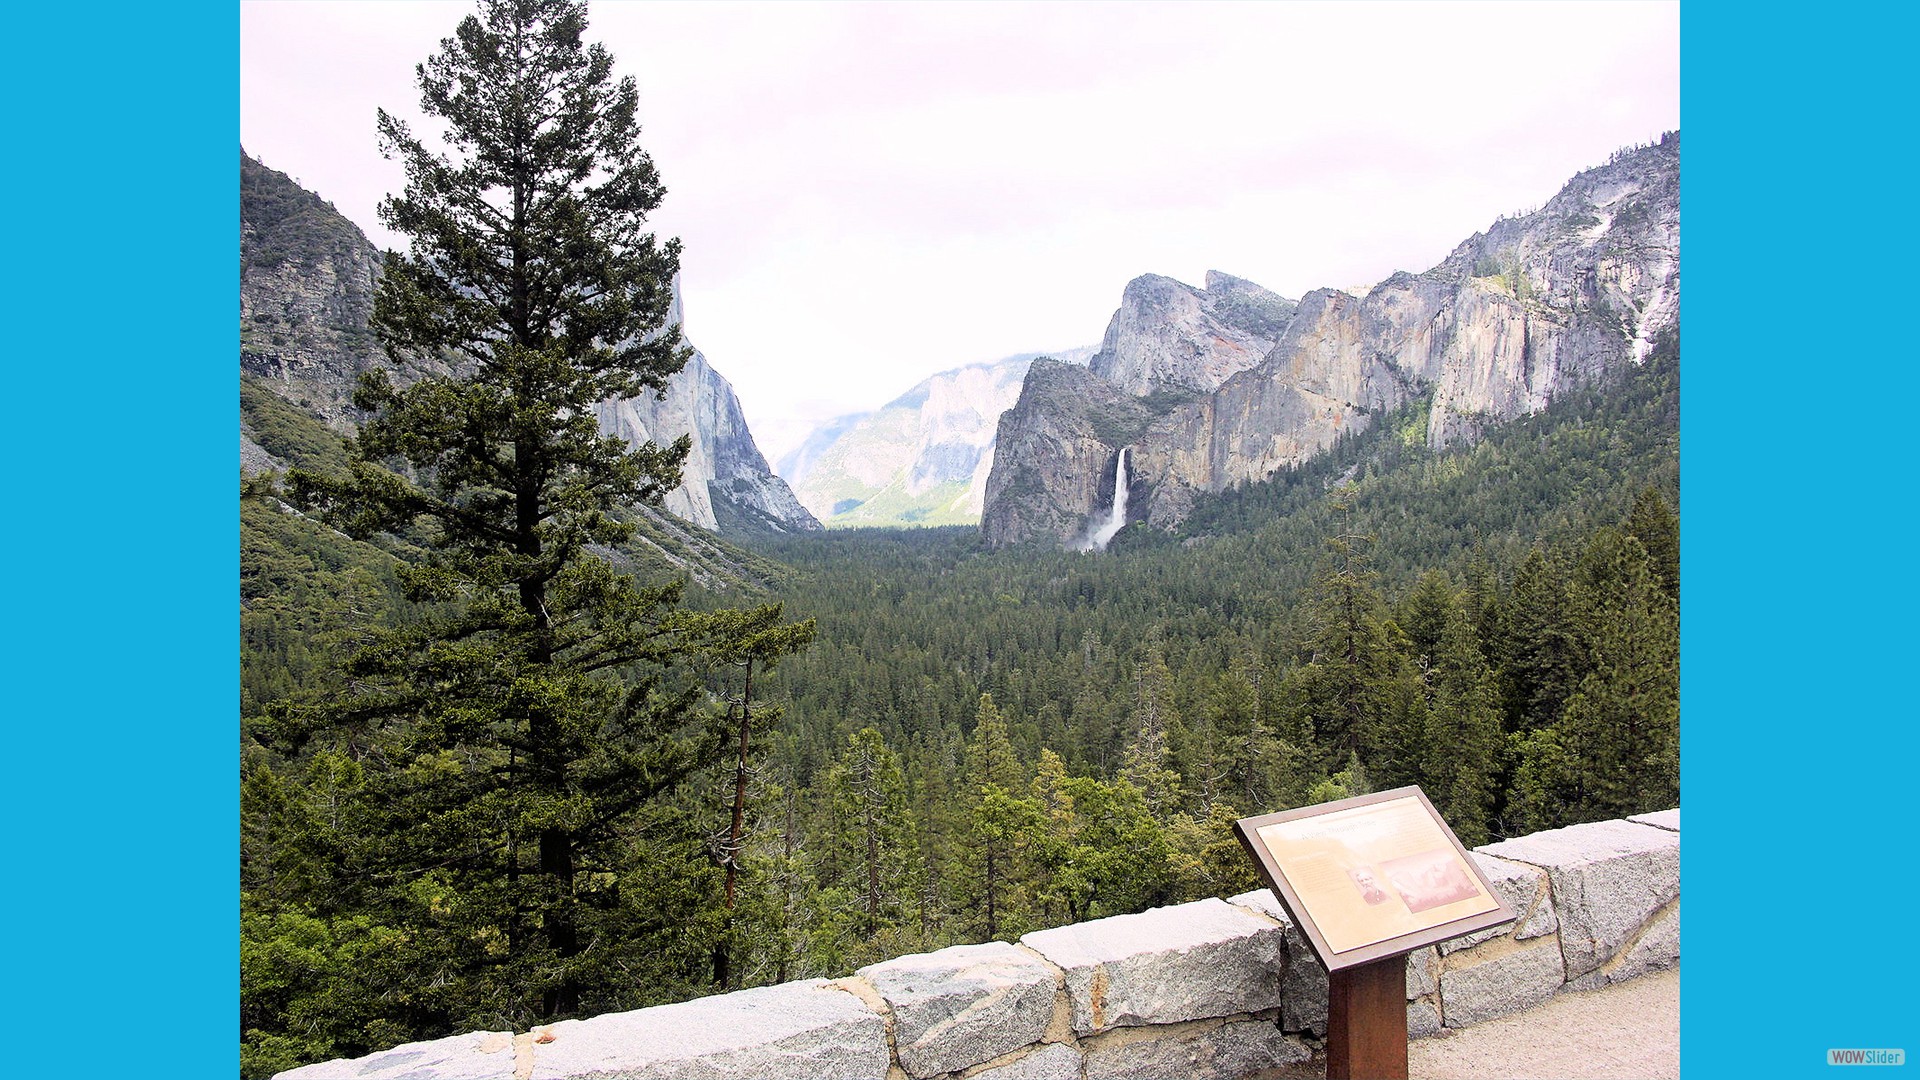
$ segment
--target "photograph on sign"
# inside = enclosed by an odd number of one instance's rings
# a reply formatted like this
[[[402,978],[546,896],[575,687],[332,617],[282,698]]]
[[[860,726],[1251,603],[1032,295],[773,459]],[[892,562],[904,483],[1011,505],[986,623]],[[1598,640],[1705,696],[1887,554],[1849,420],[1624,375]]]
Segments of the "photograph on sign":
[[[1385,943],[1407,944],[1411,937],[1438,939],[1470,931],[1463,925],[1505,921],[1512,917],[1420,791],[1412,787],[1338,803],[1242,821],[1241,831],[1287,907],[1331,955],[1373,952]]]

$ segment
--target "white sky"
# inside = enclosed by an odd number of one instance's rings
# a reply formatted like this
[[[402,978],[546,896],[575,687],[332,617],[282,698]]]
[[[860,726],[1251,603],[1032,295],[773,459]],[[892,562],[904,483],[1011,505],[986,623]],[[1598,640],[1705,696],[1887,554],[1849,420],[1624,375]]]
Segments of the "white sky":
[[[1128,279],[1151,271],[1199,285],[1209,268],[1234,273],[1294,298],[1315,287],[1370,284],[1397,270],[1423,270],[1499,215],[1539,206],[1576,172],[1679,125],[1679,5],[1673,2],[1433,3],[615,3],[593,4],[589,31],[640,84],[642,137],[669,189],[654,224],[682,240],[687,336],[735,386],[761,449],[771,461],[832,415],[878,407],[933,372],[1022,352],[1097,343]],[[330,201],[383,248],[402,243],[379,226],[374,206],[405,177],[376,151],[375,108],[417,118],[414,70],[472,7],[471,3],[242,0],[240,144]]]

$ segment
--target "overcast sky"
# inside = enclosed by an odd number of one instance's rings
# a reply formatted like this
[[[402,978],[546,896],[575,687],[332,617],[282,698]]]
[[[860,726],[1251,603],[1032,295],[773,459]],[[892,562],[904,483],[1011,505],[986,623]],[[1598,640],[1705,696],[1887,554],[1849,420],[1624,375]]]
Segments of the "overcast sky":
[[[640,84],[642,137],[669,189],[655,225],[682,240],[686,335],[733,384],[770,462],[827,417],[878,407],[933,372],[1021,352],[1097,344],[1128,280],[1149,271],[1199,285],[1208,269],[1226,270],[1294,298],[1315,287],[1369,285],[1397,270],[1422,271],[1498,216],[1540,206],[1572,174],[1679,125],[1678,3],[967,3],[595,3],[588,30]],[[376,151],[375,109],[418,117],[414,71],[473,5],[445,0],[346,3],[242,0],[240,144],[330,201],[383,248],[403,243],[379,227],[374,208],[405,176]]]

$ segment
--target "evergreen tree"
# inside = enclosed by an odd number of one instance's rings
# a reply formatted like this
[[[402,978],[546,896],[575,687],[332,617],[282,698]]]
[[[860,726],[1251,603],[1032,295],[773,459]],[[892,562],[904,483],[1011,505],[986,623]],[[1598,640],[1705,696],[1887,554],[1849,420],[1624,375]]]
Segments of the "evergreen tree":
[[[804,794],[796,788],[789,772],[768,789],[768,799],[775,808],[776,825],[773,837],[758,860],[759,875],[766,897],[762,922],[756,928],[755,941],[769,981],[777,983],[820,973],[809,966],[808,940],[820,875],[804,829]]]
[[[1170,767],[1169,787],[1183,796],[1188,808],[1205,817],[1222,799],[1231,769],[1227,756],[1231,749],[1216,724],[1210,708],[1201,708],[1194,723],[1178,725],[1168,734],[1166,759]],[[1137,769],[1133,775],[1137,784]]]
[[[1396,622],[1409,640],[1412,653],[1416,659],[1423,658],[1429,663],[1438,650],[1452,611],[1459,602],[1445,572],[1434,570],[1422,575],[1418,583],[1401,604]]]
[[[1579,634],[1590,667],[1569,700],[1557,727],[1584,774],[1574,809],[1582,821],[1664,809],[1677,804],[1679,796],[1679,688],[1677,608],[1648,553],[1636,537],[1617,529],[1601,529],[1588,544],[1574,589],[1579,611]]]
[[[1507,730],[1523,732],[1548,726],[1558,717],[1581,675],[1582,661],[1567,594],[1571,573],[1566,556],[1560,551],[1549,552],[1535,546],[1515,572],[1496,664],[1505,672]]]
[[[1295,671],[1298,703],[1309,719],[1326,768],[1351,753],[1362,753],[1387,742],[1385,726],[1393,704],[1392,686],[1397,659],[1385,609],[1367,551],[1373,537],[1342,533],[1327,540],[1325,560],[1312,599],[1308,662]]]
[[[1034,894],[1047,925],[1083,921],[1105,915],[1135,911],[1171,899],[1168,880],[1172,862],[1166,832],[1151,814],[1139,790],[1124,779],[1109,782],[1090,777],[1068,777],[1062,759],[1044,750],[1031,789],[1032,838],[1026,850],[1035,871]]]
[[[1564,586],[1567,634],[1578,663],[1571,673],[1572,686],[1557,717],[1515,741],[1514,828],[1525,831],[1667,808],[1679,799],[1678,609],[1638,538],[1612,526],[1593,534]]]
[[[1064,760],[1051,749],[1042,749],[1030,790],[1038,814],[1039,826],[1031,855],[1039,873],[1040,884],[1035,897],[1041,920],[1049,926],[1071,921],[1077,900],[1084,900],[1084,882],[1074,872],[1074,838],[1079,826],[1079,819],[1074,799],[1069,787],[1071,781]]]
[[[1280,809],[1282,774],[1292,770],[1295,748],[1276,737],[1267,718],[1264,687],[1266,672],[1246,656],[1235,654],[1226,671],[1208,683],[1204,711],[1220,747],[1222,797],[1254,814]]]
[[[1655,488],[1649,487],[1641,491],[1623,526],[1625,532],[1639,541],[1647,554],[1652,572],[1662,588],[1677,605],[1679,598],[1680,572],[1680,543],[1678,517],[1663,495]]]
[[[1204,812],[1178,816],[1165,831],[1168,850],[1169,884],[1176,897],[1228,896],[1260,887],[1259,878],[1233,831],[1233,824],[1242,813],[1229,803],[1219,801]]]
[[[1023,771],[1013,750],[1006,721],[991,694],[982,694],[979,699],[973,732],[966,746],[965,759],[965,772],[971,795],[977,797],[979,790],[995,785],[1005,792],[1016,793],[1025,787]]]
[[[1443,818],[1469,847],[1489,840],[1488,827],[1498,775],[1501,734],[1497,694],[1492,673],[1479,649],[1477,632],[1467,611],[1457,604],[1450,608],[1426,678],[1430,696],[1428,756],[1420,783]]]
[[[838,827],[821,867],[822,886],[842,889],[853,901],[848,920],[852,934],[873,953],[887,943],[897,943],[897,932],[906,922],[909,911],[920,900],[919,843],[899,760],[876,728],[868,727],[852,735],[838,762],[828,772],[822,787]]]
[[[1500,830],[1509,836],[1558,827],[1576,821],[1567,802],[1570,797],[1576,797],[1582,780],[1581,765],[1569,751],[1556,728],[1547,727],[1509,736],[1510,752],[1515,765],[1514,776]]]
[[[371,835],[363,870],[439,995],[442,1028],[515,1026],[632,999],[633,973],[655,962],[644,930],[661,912],[620,885],[629,825],[694,764],[680,732],[698,698],[682,662],[705,635],[703,623],[678,609],[679,584],[639,587],[593,552],[631,535],[618,510],[674,488],[687,442],[634,449],[597,431],[592,404],[663,388],[689,355],[667,318],[679,247],[645,230],[664,190],[637,138],[635,80],[614,78],[607,50],[584,43],[585,4],[568,0],[485,0],[417,71],[423,110],[441,123],[445,151],[434,150],[388,113],[378,118],[383,149],[406,166],[406,191],[383,202],[381,220],[411,240],[410,251],[387,256],[371,326],[389,357],[447,360],[459,373],[396,387],[381,370],[364,375],[354,402],[369,415],[352,447],[348,475],[292,474],[294,497],[355,537],[405,532],[426,546],[426,558],[404,576],[409,597],[448,612],[381,633],[347,665],[354,689],[336,706],[306,716],[326,726],[375,725],[379,744],[367,751]]]
[[[745,611],[722,611],[710,616],[706,628],[716,641],[710,652],[726,669],[738,669],[741,675],[740,694],[727,696],[725,713],[712,732],[712,740],[722,749],[713,757],[725,763],[724,797],[728,807],[728,824],[716,834],[710,848],[713,860],[724,872],[722,906],[727,914],[724,930],[713,949],[713,980],[722,991],[732,988],[731,955],[736,946],[736,890],[747,840],[749,791],[754,787],[755,732],[763,732],[779,715],[778,707],[754,710],[754,675],[770,673],[781,657],[801,650],[810,643],[816,628],[813,620],[784,625],[779,622],[781,607],[776,604]]]
[[[1304,805],[1311,805],[1354,797],[1369,793],[1374,790],[1370,783],[1367,771],[1356,753],[1350,752],[1346,759],[1345,767],[1315,784],[1308,793],[1304,801]]]
[[[1369,730],[1369,737],[1363,745],[1362,756],[1368,762],[1376,787],[1383,789],[1421,783],[1433,767],[1436,755],[1443,750],[1434,744],[1431,720],[1431,658],[1411,655],[1411,645],[1392,621],[1385,625],[1387,648],[1382,657],[1384,667],[1372,691],[1379,714]]]
[[[1140,792],[1155,820],[1165,824],[1181,799],[1181,775],[1170,766],[1171,749],[1168,739],[1180,722],[1174,706],[1173,677],[1166,662],[1160,629],[1156,626],[1148,635],[1134,675],[1133,732],[1119,773]]]
[[[905,764],[919,840],[923,874],[920,899],[916,906],[919,920],[918,933],[922,942],[941,938],[947,916],[954,910],[967,828],[967,785],[963,769],[964,751],[957,735],[935,738],[923,735],[905,748]]]
[[[1010,926],[1018,926],[1025,913],[1022,891],[1027,853],[1041,825],[1040,809],[1026,794],[1027,784],[1012,750],[1005,721],[990,694],[981,695],[973,736],[966,748],[966,768],[969,790],[963,906],[973,914],[978,940],[991,940],[1005,936]]]

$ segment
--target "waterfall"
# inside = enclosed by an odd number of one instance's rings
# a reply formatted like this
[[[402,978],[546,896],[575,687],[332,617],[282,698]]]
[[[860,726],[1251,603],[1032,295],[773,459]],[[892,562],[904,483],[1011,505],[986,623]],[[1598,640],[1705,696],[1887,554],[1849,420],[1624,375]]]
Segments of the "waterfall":
[[[1104,550],[1110,540],[1126,523],[1128,492],[1127,460],[1130,448],[1122,448],[1116,462],[1114,477],[1114,493],[1112,505],[1107,520],[1092,532],[1088,540],[1088,550]]]

